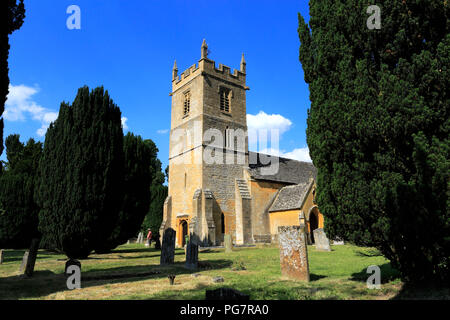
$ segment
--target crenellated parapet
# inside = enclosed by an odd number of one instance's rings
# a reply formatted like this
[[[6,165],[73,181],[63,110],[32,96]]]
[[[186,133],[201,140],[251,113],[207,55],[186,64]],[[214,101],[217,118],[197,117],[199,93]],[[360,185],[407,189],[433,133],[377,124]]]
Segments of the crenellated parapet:
[[[202,44],[201,53],[201,58],[198,63],[191,66],[180,74],[178,74],[178,70],[175,62],[173,71],[172,82],[172,93],[182,87],[195,78],[200,75],[214,77],[229,83],[231,85],[235,85],[243,88],[247,90],[250,89],[246,85],[246,63],[243,54],[242,56],[240,65],[240,69],[233,69],[228,66],[220,64],[216,68],[216,62],[208,58],[207,55],[208,54],[206,41],[204,40]]]

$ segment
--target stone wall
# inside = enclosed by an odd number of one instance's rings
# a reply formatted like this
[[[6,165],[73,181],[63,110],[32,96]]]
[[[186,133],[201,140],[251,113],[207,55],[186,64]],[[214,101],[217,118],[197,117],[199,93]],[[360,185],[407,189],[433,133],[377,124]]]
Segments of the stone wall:
[[[251,202],[252,210],[251,221],[252,219],[252,232],[254,236],[259,239],[267,239],[270,234],[270,223],[268,210],[278,190],[287,185],[276,182],[257,180],[249,180],[249,187],[252,198]]]

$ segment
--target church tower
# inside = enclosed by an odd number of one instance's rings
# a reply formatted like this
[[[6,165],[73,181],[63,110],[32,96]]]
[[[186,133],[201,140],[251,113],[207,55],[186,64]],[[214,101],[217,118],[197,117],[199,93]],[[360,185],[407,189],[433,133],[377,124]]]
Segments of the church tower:
[[[216,68],[215,61],[208,59],[208,47],[204,39],[201,48],[201,59],[179,75],[176,60],[172,72],[172,90],[171,123],[169,157],[169,193],[164,205],[164,215],[160,233],[170,227],[177,232],[177,246],[184,246],[187,235],[203,244],[215,245],[222,242],[224,234],[230,234],[236,244],[252,241],[244,235],[251,235],[250,208],[250,195],[244,181],[245,170],[248,166],[248,147],[246,113],[246,75],[246,63],[243,53],[241,58],[240,69],[232,72],[230,68],[221,64]]]

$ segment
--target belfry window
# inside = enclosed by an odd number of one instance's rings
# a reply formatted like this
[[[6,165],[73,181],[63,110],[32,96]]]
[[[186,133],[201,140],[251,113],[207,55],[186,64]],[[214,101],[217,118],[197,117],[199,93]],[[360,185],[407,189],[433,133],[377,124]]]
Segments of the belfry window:
[[[220,110],[226,112],[230,112],[230,90],[225,88],[221,88],[220,91]]]
[[[184,110],[183,115],[188,115],[190,111],[190,92],[186,92],[188,93],[185,93],[184,98]]]

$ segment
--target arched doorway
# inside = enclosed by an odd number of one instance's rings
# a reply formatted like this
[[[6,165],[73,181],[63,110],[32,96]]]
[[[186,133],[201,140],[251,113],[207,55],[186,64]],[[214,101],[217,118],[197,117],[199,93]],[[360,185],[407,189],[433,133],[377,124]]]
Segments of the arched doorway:
[[[314,239],[314,235],[313,231],[319,227],[318,215],[317,208],[315,208],[310,212],[309,219],[309,223],[310,231],[309,229],[310,234],[310,238],[312,243],[314,244],[315,243]]]
[[[181,246],[184,247],[186,243],[186,237],[188,234],[188,224],[186,220],[182,220],[180,223],[181,239]]]

